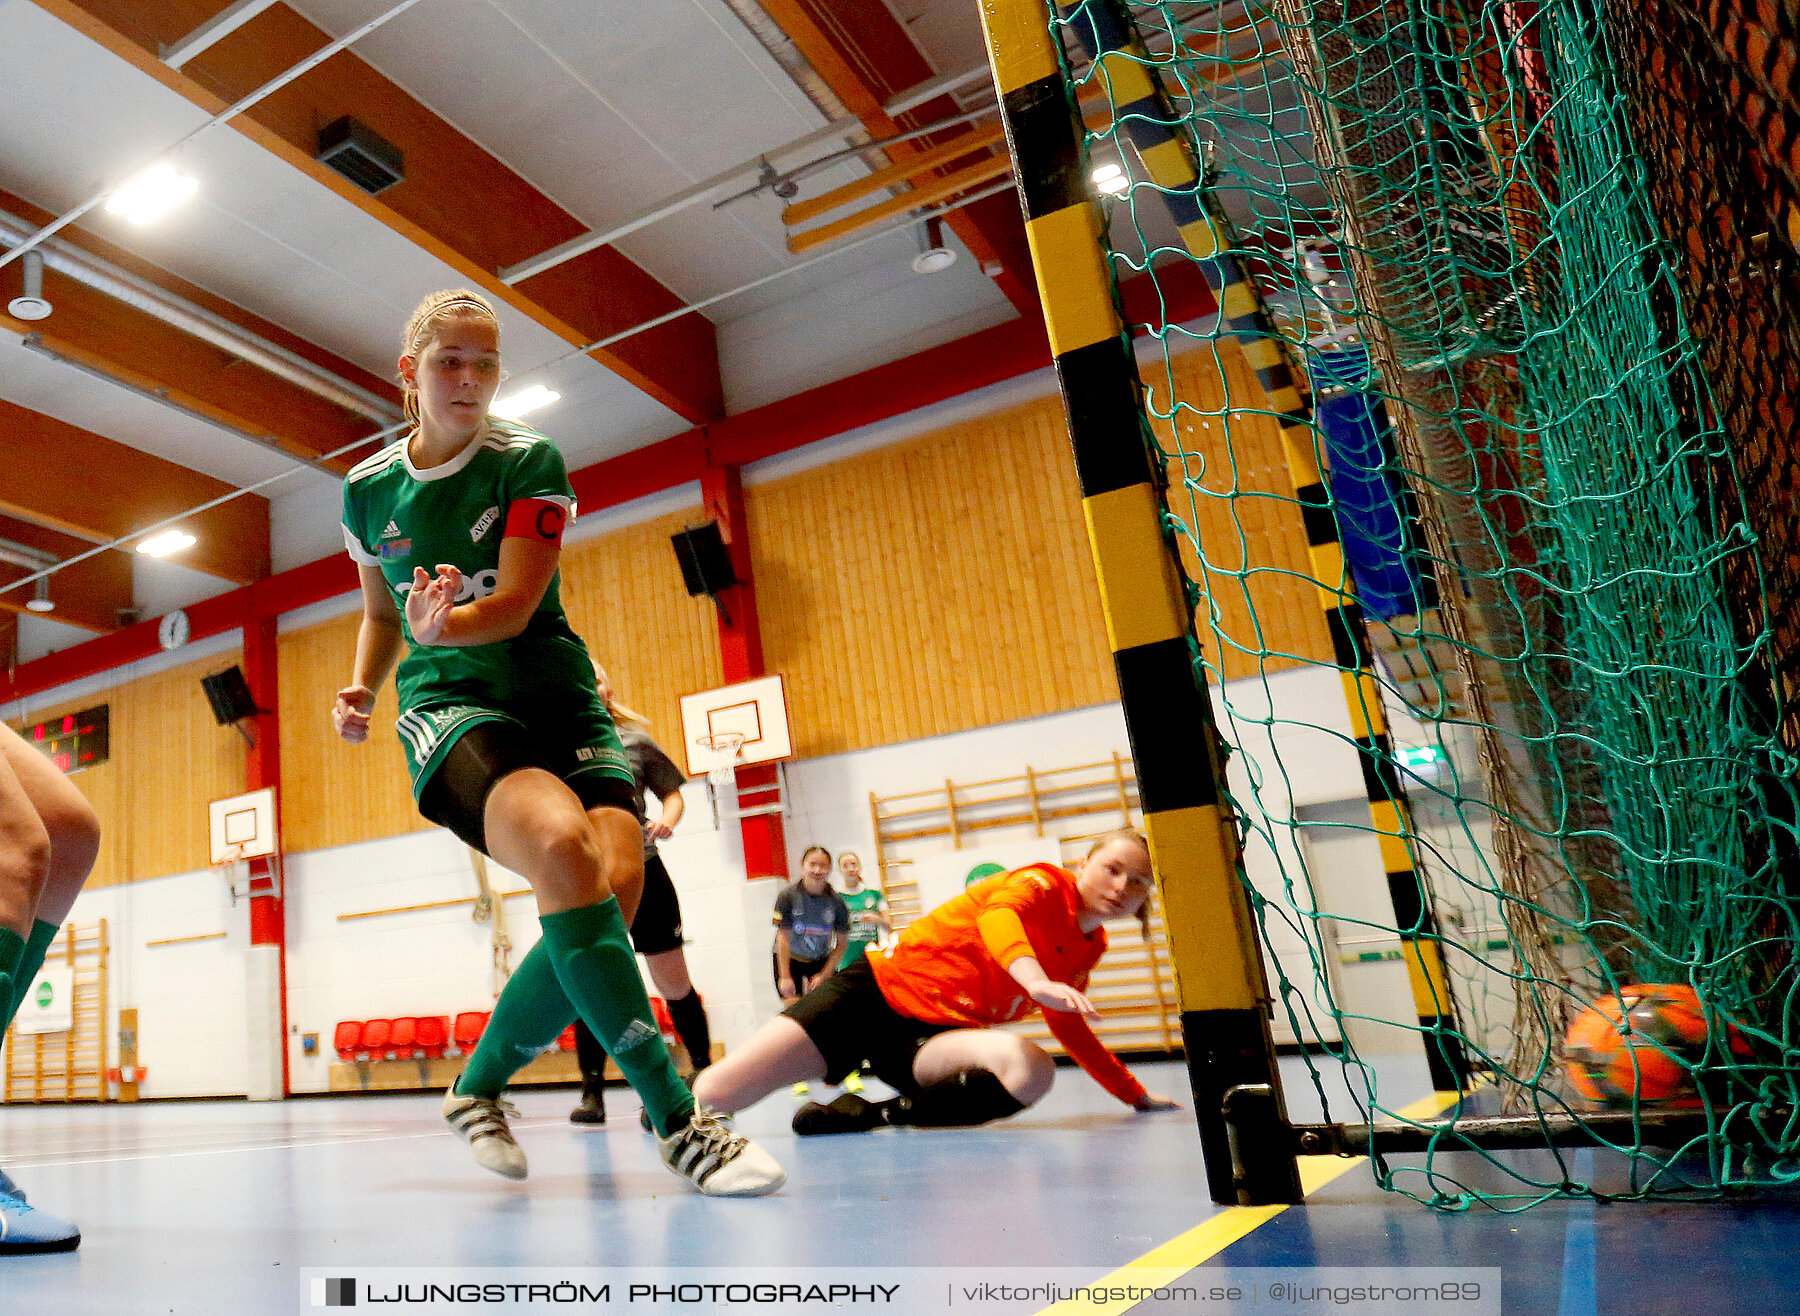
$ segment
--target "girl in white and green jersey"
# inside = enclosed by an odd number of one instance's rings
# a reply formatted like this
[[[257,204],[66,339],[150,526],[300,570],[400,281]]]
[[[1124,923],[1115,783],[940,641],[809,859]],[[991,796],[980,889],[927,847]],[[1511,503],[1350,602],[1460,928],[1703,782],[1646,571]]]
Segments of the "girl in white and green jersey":
[[[537,897],[543,934],[507,983],[476,1051],[445,1098],[445,1119],[469,1142],[480,1165],[509,1178],[525,1178],[526,1158],[511,1135],[501,1095],[510,1076],[580,1017],[606,1046],[651,1113],[665,1164],[709,1195],[750,1196],[775,1191],[786,1177],[774,1159],[697,1105],[677,1075],[654,1021],[626,932],[642,891],[643,857],[630,770],[612,722],[596,694],[592,664],[560,606],[558,572],[563,527],[576,509],[560,453],[548,439],[486,413],[501,378],[498,321],[491,304],[474,292],[458,290],[428,296],[407,327],[398,369],[413,430],[348,473],[343,521],[348,550],[359,567],[364,605],[351,683],[336,696],[333,724],[347,742],[366,740],[376,690],[398,659],[399,731],[420,812],[528,880]]]

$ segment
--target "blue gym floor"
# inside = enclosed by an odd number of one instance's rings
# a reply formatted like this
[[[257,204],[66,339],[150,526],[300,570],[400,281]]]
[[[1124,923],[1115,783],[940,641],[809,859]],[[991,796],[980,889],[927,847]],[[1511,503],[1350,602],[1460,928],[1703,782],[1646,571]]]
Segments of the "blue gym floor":
[[[1279,1210],[1214,1208],[1206,1191],[1191,1113],[1133,1116],[1077,1071],[1061,1070],[1051,1096],[1026,1115],[980,1130],[901,1132],[799,1141],[786,1130],[795,1099],[781,1092],[738,1120],[786,1164],[791,1178],[779,1196],[754,1200],[704,1200],[662,1169],[628,1090],[608,1089],[610,1123],[593,1129],[569,1125],[570,1090],[522,1091],[517,1131],[531,1159],[531,1178],[516,1185],[482,1172],[440,1122],[436,1096],[346,1097],[261,1105],[225,1101],[96,1107],[0,1107],[0,1160],[36,1203],[80,1222],[85,1241],[75,1254],[0,1258],[0,1313],[250,1313],[310,1311],[301,1270],[407,1266],[776,1267],[801,1275],[818,1266],[1053,1267],[1098,1281],[1156,1250],[1163,1273],[1278,1266],[1501,1266],[1507,1316],[1800,1313],[1800,1207],[1789,1201],[1696,1204],[1551,1202],[1514,1215],[1482,1209],[1443,1214],[1374,1188],[1367,1164],[1313,1160],[1305,1171],[1315,1188],[1304,1205]],[[1423,1076],[1400,1070],[1384,1073],[1384,1101],[1397,1108],[1428,1094]],[[1134,1066],[1150,1088],[1186,1100],[1184,1070],[1172,1062]],[[1299,1061],[1284,1061],[1294,1118],[1314,1118]],[[1141,1304],[1080,1311],[1270,1312],[1276,1308]],[[1479,1158],[1465,1157],[1470,1182],[1480,1182]]]

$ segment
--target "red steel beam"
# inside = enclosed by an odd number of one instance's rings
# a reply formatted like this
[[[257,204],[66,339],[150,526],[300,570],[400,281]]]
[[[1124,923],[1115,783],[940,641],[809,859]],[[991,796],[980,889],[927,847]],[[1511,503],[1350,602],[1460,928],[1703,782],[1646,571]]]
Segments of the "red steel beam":
[[[766,674],[750,552],[750,529],[744,501],[741,468],[735,465],[705,467],[701,477],[702,497],[707,517],[718,523],[737,583],[719,595],[718,628],[723,679],[727,684],[749,680]],[[747,878],[789,877],[784,823],[780,812],[743,813],[739,819]],[[742,807],[768,804],[779,790],[779,768],[774,762],[737,767],[735,784]]]

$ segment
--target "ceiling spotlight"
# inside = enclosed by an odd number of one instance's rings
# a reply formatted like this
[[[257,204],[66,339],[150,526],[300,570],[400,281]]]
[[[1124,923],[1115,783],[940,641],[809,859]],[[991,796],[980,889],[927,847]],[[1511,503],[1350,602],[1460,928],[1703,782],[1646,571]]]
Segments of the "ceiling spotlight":
[[[957,259],[957,253],[943,242],[941,218],[934,215],[927,220],[920,230],[920,251],[911,259],[911,267],[915,273],[926,274],[938,272],[953,266]]]
[[[136,551],[147,556],[162,558],[185,549],[197,542],[194,536],[178,529],[172,529],[140,542],[136,547]]]
[[[542,385],[534,385],[507,398],[495,400],[489,407],[490,414],[509,420],[517,420],[529,413],[559,401],[562,395]]]
[[[1093,170],[1091,177],[1097,188],[1103,192],[1116,194],[1127,190],[1131,183],[1120,164],[1105,164]]]
[[[44,319],[50,315],[53,308],[42,292],[43,258],[41,251],[34,249],[25,253],[21,260],[23,276],[23,289],[21,295],[12,299],[7,306],[8,312],[18,319],[32,321]]]
[[[197,179],[180,173],[164,161],[155,164],[114,190],[105,206],[107,213],[121,215],[134,224],[147,223],[197,191]]]
[[[56,605],[49,596],[49,577],[41,577],[36,581],[34,597],[26,602],[25,607],[35,613],[46,613],[54,610]]]

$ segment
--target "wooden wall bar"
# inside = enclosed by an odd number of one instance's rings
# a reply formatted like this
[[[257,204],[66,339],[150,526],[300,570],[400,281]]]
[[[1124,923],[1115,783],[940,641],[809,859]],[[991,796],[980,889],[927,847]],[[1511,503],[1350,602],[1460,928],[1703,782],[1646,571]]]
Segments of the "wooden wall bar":
[[[810,757],[885,745],[1109,702],[1117,695],[1059,401],[1051,396],[745,490],[767,669],[785,675],[797,756]],[[1220,342],[1176,359],[1175,390],[1192,408],[1176,420],[1197,493],[1173,492],[1176,514],[1197,528],[1228,645],[1202,630],[1210,660],[1229,679],[1294,665],[1295,657],[1329,662],[1329,646],[1307,576],[1305,540],[1272,419],[1238,413],[1225,440],[1225,403],[1254,407],[1262,397],[1236,345]],[[244,742],[212,720],[198,680],[239,660],[235,652],[135,681],[73,704],[31,709],[32,720],[103,702],[112,703],[113,762],[73,778],[101,813],[105,837],[94,886],[149,878],[206,866],[206,802],[243,790]],[[563,597],[574,625],[609,672],[622,699],[653,719],[653,732],[681,763],[679,696],[721,683],[714,605],[686,595],[668,536],[703,519],[699,506],[571,545],[564,558]],[[329,705],[349,675],[358,618],[355,612],[280,636],[284,835],[290,853],[421,831],[394,732],[394,688],[381,691],[369,744],[346,746],[330,730]],[[1167,410],[1168,380],[1151,374],[1152,395]],[[1174,431],[1162,425],[1161,439],[1172,454]]]

